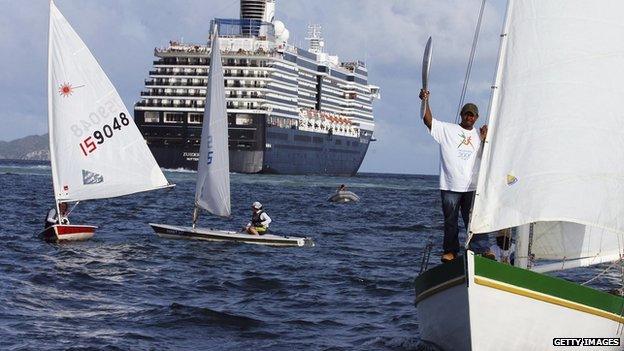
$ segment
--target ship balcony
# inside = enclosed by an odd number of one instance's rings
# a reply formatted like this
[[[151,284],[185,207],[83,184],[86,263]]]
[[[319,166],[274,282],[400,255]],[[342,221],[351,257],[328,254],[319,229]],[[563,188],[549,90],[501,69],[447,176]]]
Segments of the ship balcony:
[[[153,65],[181,65],[194,66],[196,65],[201,66],[205,66],[209,65],[209,59],[207,58],[191,58],[191,60],[188,60],[184,58],[178,58],[176,61],[175,58],[172,60],[168,59],[164,60],[159,60],[153,61]]]
[[[149,75],[151,76],[155,75],[174,76],[186,76],[190,77],[197,76],[204,77],[208,76],[208,72],[195,72],[197,71],[189,72],[183,72],[163,71],[149,71]]]
[[[134,106],[137,107],[158,107],[181,108],[185,108],[204,109],[204,100],[188,100],[180,99],[177,103],[175,99],[169,100],[164,100],[156,99],[152,100],[148,99],[144,99],[137,102]],[[268,107],[261,104],[249,102],[245,102],[236,104],[229,100],[226,104],[227,111],[237,111],[241,110],[248,111],[266,111]]]
[[[266,84],[262,84],[258,82],[252,83],[248,83],[246,82],[242,83],[238,81],[231,83],[227,82],[225,86],[227,88],[266,88],[267,86]]]
[[[146,99],[145,100],[141,100],[136,103],[135,106],[144,107],[161,107],[184,108],[189,108],[204,109],[204,100],[158,100],[154,101]]]
[[[228,98],[247,99],[264,99],[264,95],[252,92],[251,94],[249,93],[244,92],[241,94],[233,93],[235,92],[229,92],[231,93],[226,93],[226,97]]]
[[[193,89],[196,91],[190,92],[191,91],[177,92],[171,92],[173,91],[168,92],[158,91],[143,91],[139,94],[142,96],[153,97],[198,97],[205,98],[205,89],[199,90],[201,89]]]
[[[161,78],[155,78],[157,79],[146,80],[145,83],[146,86],[183,86],[181,87],[190,86],[194,86],[201,87],[207,85],[207,79],[195,78],[197,79],[182,79],[184,80]]]

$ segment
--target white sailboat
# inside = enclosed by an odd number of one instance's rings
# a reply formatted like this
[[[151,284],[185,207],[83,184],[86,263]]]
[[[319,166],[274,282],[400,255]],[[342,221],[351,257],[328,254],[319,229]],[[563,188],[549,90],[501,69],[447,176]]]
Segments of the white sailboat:
[[[168,238],[205,240],[210,241],[228,241],[275,246],[313,246],[313,241],[308,238],[281,236],[269,234],[255,235],[232,231],[227,231],[195,227],[198,217],[202,209],[220,217],[229,217],[231,213],[230,202],[230,188],[228,138],[228,126],[222,62],[216,25],[212,35],[211,55],[205,107],[202,128],[195,197],[195,204],[192,227],[177,226],[149,223],[157,235]]]
[[[516,227],[516,268],[481,257],[470,252],[455,261],[432,268],[416,278],[415,288],[421,338],[448,350],[547,350],[574,345],[556,338],[577,338],[575,346],[592,346],[591,350],[621,350],[624,345],[624,298],[545,274],[549,271],[588,266],[606,262],[618,263],[624,256],[624,147],[624,135],[621,100],[624,95],[624,28],[621,24],[624,2],[617,0],[586,1],[578,0],[510,0],[508,4],[489,119],[488,141],[485,145],[470,227],[471,236]]]
[[[162,188],[170,187],[118,93],[87,47],[51,0],[50,9],[48,59],[48,117],[51,165],[56,210],[59,214],[59,203],[79,202],[84,200],[108,198]],[[57,224],[46,228],[41,234],[47,240],[83,240],[94,236],[96,226]]]

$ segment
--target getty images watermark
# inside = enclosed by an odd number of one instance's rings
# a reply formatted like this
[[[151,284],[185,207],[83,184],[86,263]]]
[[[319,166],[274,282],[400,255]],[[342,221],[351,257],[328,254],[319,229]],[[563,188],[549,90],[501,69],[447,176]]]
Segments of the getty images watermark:
[[[553,346],[581,347],[596,346],[620,346],[620,338],[553,338]]]

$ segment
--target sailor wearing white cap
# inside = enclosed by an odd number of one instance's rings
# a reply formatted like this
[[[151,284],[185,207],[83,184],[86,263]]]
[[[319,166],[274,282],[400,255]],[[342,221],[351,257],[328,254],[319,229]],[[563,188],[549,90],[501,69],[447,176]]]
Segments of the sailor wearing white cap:
[[[268,232],[269,225],[272,221],[268,214],[264,211],[261,203],[256,201],[252,205],[252,219],[243,230],[249,234],[256,235],[260,235],[264,234]]]

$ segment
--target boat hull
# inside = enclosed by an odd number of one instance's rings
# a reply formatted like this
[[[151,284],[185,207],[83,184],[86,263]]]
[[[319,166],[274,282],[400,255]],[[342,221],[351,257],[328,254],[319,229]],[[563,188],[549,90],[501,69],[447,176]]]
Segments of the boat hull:
[[[556,278],[505,265],[469,253],[465,258],[431,269],[416,279],[416,301],[420,326],[421,339],[439,346],[445,350],[512,350],[583,349],[577,348],[554,347],[555,338],[615,338],[619,345],[593,346],[591,350],[621,350],[624,340],[623,316],[624,299],[619,297]],[[455,265],[452,270],[446,265]]]
[[[233,147],[229,147],[229,164],[230,172],[305,175],[353,176],[357,173],[367,152],[370,142],[370,136],[356,138],[337,135],[330,136],[323,134],[305,131],[272,127],[267,127],[267,133],[266,142],[262,145],[269,145],[257,150],[240,150]],[[169,169],[183,169],[196,170],[199,153],[199,145],[165,144],[152,140],[148,138],[150,150],[160,166]],[[151,131],[153,127],[141,127],[147,131]]]
[[[49,242],[70,241],[80,241],[87,240],[93,237],[97,228],[96,226],[80,225],[60,225],[56,224],[58,225],[53,225],[43,230],[40,235],[43,239]]]
[[[230,231],[225,231],[202,228],[196,228],[149,223],[156,234],[161,237],[175,239],[203,240],[208,241],[235,242],[271,246],[303,247],[304,246],[314,246],[313,241],[309,238],[283,236],[279,236],[270,234],[260,235],[253,235]]]
[[[329,197],[327,201],[340,203],[351,202],[356,202],[360,201],[360,198],[354,193],[350,191],[339,191]]]

